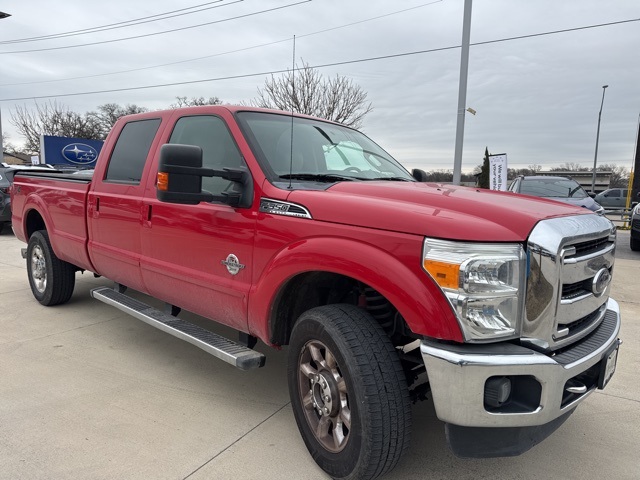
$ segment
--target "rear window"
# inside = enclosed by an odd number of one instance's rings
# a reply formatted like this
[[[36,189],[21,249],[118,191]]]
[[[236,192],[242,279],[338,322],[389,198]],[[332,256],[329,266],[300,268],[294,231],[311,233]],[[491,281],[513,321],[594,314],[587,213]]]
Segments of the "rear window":
[[[110,159],[105,180],[107,181],[139,184],[141,179],[147,157],[151,146],[161,122],[161,119],[151,119],[147,120],[135,121],[126,124],[122,130],[116,143]]]

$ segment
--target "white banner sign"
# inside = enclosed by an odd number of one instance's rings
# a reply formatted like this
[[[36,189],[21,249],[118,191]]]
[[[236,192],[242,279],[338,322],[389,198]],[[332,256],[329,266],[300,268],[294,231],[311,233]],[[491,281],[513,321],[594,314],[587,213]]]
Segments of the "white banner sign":
[[[507,191],[507,154],[489,155],[490,171],[489,179],[490,181],[490,189],[493,190]]]

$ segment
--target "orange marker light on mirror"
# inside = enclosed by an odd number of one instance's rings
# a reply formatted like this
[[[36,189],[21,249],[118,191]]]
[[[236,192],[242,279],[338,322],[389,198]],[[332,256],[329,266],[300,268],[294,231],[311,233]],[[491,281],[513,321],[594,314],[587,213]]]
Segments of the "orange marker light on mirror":
[[[167,191],[168,189],[169,178],[169,174],[165,172],[158,172],[157,177],[157,189],[163,191]]]

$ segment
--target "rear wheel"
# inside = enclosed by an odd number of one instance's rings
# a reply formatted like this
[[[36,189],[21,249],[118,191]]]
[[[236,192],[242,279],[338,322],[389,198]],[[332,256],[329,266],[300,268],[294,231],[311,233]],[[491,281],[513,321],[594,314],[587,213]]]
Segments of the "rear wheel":
[[[66,303],[72,295],[75,283],[75,267],[70,264],[59,259],[52,250],[46,229],[34,232],[29,240],[27,251],[27,269],[29,281],[33,295],[42,305],[49,306]]]
[[[381,327],[368,313],[352,305],[330,305],[315,308],[304,313],[294,326],[289,347],[288,370],[289,389],[296,422],[307,447],[313,458],[324,471],[336,479],[372,479],[384,474],[394,467],[409,444],[411,411],[407,384],[397,352]]]

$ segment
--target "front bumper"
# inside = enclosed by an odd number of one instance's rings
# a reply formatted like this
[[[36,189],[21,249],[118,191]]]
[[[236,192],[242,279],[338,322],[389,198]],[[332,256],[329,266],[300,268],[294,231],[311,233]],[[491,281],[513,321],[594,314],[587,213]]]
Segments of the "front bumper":
[[[619,306],[613,299],[609,299],[604,320],[593,332],[583,339],[555,353],[545,354],[514,344],[472,345],[451,345],[429,340],[421,341],[420,349],[427,371],[436,412],[439,419],[454,426],[490,428],[525,427],[540,427],[558,423],[558,419],[564,418],[598,386],[601,379],[601,367],[619,343],[620,315]],[[513,405],[506,404],[500,408],[488,407],[485,403],[485,390],[487,382],[491,377],[507,377],[514,380]],[[576,393],[576,385],[581,385],[583,390]],[[574,392],[567,391],[570,386]]]

